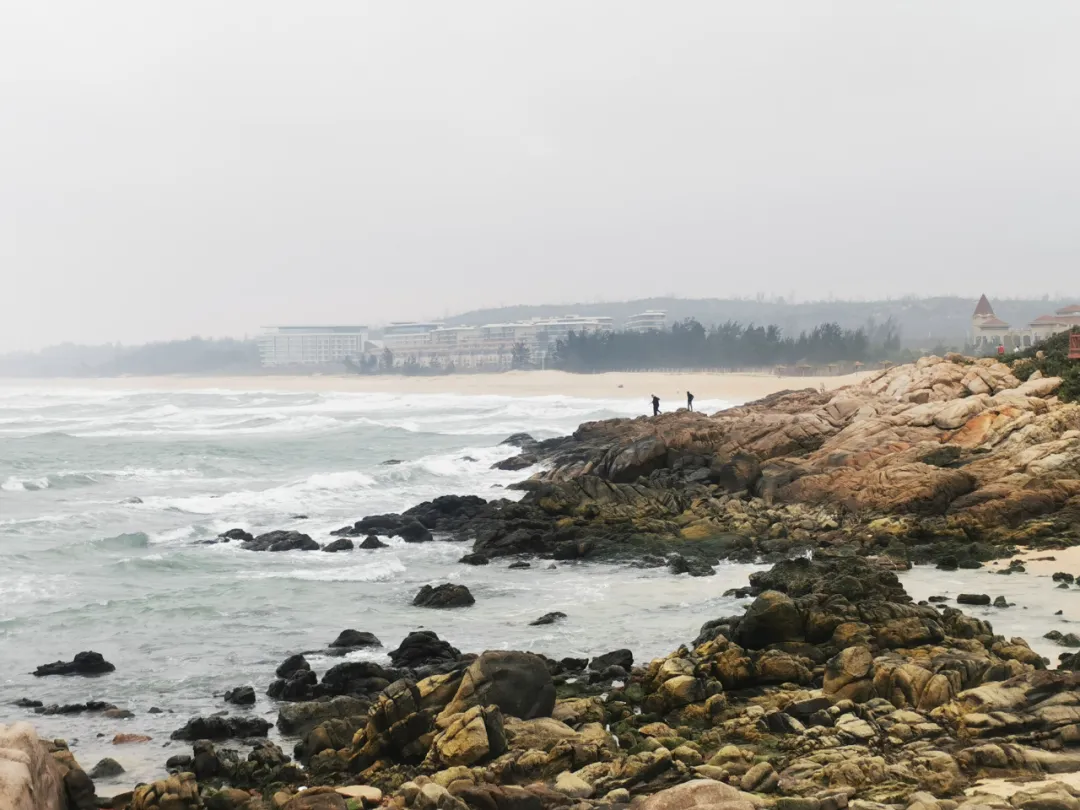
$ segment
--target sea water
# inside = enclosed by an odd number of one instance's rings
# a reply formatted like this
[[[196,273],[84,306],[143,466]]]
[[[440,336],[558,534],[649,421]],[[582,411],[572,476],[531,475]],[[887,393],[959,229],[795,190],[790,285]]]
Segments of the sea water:
[[[693,639],[704,621],[740,612],[746,601],[722,595],[764,566],[720,564],[715,577],[697,578],[623,565],[534,561],[529,569],[510,570],[506,559],[477,567],[457,563],[469,545],[444,541],[410,545],[396,540],[376,551],[258,553],[207,541],[235,526],[254,532],[295,528],[326,544],[330,531],[370,514],[398,511],[445,493],[520,498],[505,486],[531,473],[494,471],[490,465],[516,451],[498,443],[519,430],[543,438],[569,433],[584,421],[641,414],[642,402],[615,399],[215,390],[126,390],[2,384],[0,393],[0,720],[31,719],[44,735],[66,738],[85,767],[108,755],[128,769],[116,786],[162,775],[164,759],[188,749],[168,734],[199,713],[248,711],[274,721],[276,705],[263,695],[277,665],[290,653],[325,649],[343,628],[373,632],[385,647],[349,656],[387,661],[386,654],[412,629],[430,628],[463,651],[522,648],[557,657],[585,657],[628,646],[642,662]],[[1068,631],[1080,591],[1055,591],[1047,578],[917,570],[903,576],[916,598],[974,590],[1008,597],[1016,608],[975,608],[1000,632],[1027,637],[1047,657],[1062,651],[1039,637],[1051,626]],[[31,676],[36,665],[95,649],[118,669],[99,678]],[[43,716],[10,705],[24,696],[50,704],[104,700],[135,712],[132,719],[107,719],[95,714]],[[469,609],[436,612],[410,606],[422,584],[465,583],[478,601]],[[260,698],[250,711],[227,706],[220,697],[227,689],[251,684]],[[148,734],[150,743],[113,746],[117,733]],[[556,609],[568,617],[553,625],[531,627],[531,620]],[[342,659],[315,654],[308,659],[319,674]],[[735,403],[698,401],[701,411]]]

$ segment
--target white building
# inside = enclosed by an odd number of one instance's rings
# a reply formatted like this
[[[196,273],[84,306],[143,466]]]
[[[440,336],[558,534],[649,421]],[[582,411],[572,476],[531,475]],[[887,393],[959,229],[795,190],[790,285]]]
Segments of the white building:
[[[654,310],[650,310],[643,312],[629,316],[623,325],[626,331],[640,332],[655,331],[663,331],[666,327],[666,311]]]
[[[1058,309],[1055,313],[1038,316],[1025,327],[1016,328],[997,317],[987,297],[983,294],[977,304],[972,317],[971,343],[980,351],[996,351],[997,347],[1004,347],[1007,352],[1032,346],[1057,333],[1080,327],[1080,306],[1074,305]]]
[[[275,367],[297,365],[318,365],[340,363],[347,358],[354,359],[363,356],[369,331],[366,326],[277,326],[266,328],[258,340],[261,362],[264,367]]]
[[[607,317],[587,317],[570,315],[558,318],[468,326],[446,326],[437,322],[411,322],[391,323],[384,331],[383,345],[392,353],[395,367],[413,363],[423,366],[453,364],[456,368],[501,370],[513,366],[515,347],[526,346],[531,364],[543,365],[559,340],[565,340],[570,332],[589,333],[612,330],[612,319]]]

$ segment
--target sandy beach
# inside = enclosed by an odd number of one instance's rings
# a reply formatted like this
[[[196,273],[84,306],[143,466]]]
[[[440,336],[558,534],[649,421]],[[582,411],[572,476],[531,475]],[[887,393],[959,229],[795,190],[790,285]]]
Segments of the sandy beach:
[[[785,389],[818,388],[834,389],[857,381],[867,373],[828,377],[792,377],[767,374],[617,372],[597,374],[575,374],[559,371],[514,371],[497,374],[464,374],[429,377],[335,375],[169,376],[139,376],[110,378],[20,379],[0,379],[0,387],[54,387],[129,390],[178,390],[209,389],[245,391],[323,391],[522,396],[558,395],[602,399],[646,399],[655,393],[669,408],[683,403],[687,389],[699,400],[751,401]]]

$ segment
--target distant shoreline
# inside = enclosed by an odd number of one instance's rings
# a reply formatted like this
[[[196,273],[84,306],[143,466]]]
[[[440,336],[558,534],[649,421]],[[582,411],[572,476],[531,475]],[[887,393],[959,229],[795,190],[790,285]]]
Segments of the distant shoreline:
[[[646,399],[654,394],[661,398],[663,409],[668,410],[684,404],[686,390],[692,391],[699,401],[718,399],[739,402],[754,400],[782,390],[824,387],[829,390],[852,384],[868,373],[824,377],[780,376],[765,373],[689,372],[610,372],[594,374],[579,374],[550,371],[513,371],[489,374],[454,374],[435,376],[361,375],[339,374],[307,375],[178,375],[78,378],[0,378],[0,388],[30,388],[174,391],[208,389],[245,391],[356,392],[405,394],[528,396],[564,396],[601,399]]]

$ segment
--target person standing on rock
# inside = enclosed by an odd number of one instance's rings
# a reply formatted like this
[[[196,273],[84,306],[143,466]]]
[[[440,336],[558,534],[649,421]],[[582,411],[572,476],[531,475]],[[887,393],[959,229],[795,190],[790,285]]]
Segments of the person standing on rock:
[[[689,411],[693,412],[693,406],[694,396],[691,392],[687,391],[687,407]]]
[[[653,416],[659,415],[660,411],[660,401],[658,397],[654,394],[651,399],[652,399]]]

